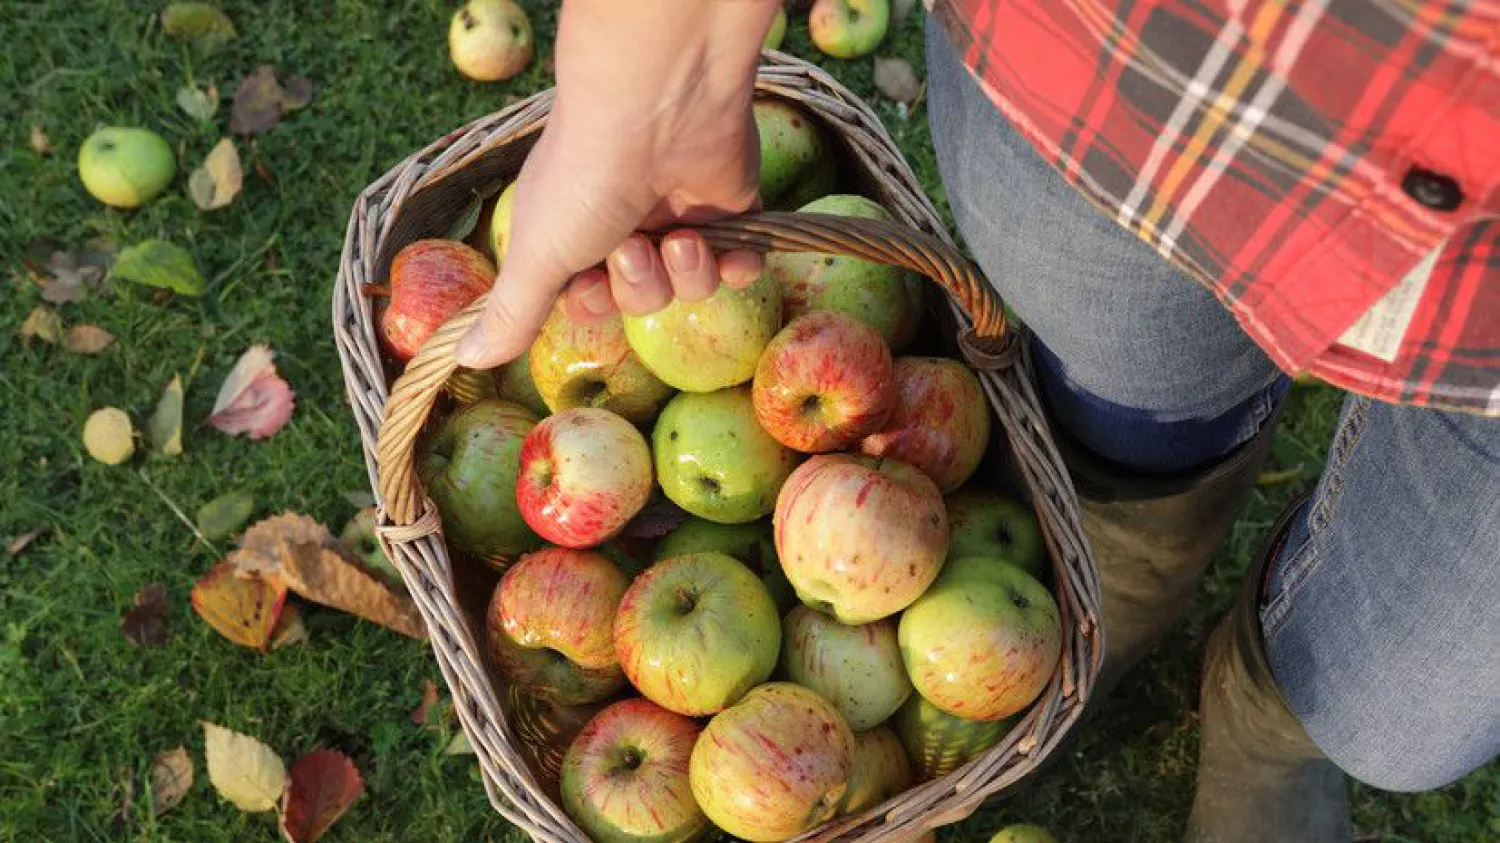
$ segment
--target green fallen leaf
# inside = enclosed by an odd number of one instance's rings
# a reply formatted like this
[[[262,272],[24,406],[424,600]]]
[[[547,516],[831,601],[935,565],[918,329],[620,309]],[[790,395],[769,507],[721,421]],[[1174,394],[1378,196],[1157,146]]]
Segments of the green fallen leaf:
[[[146,424],[147,437],[154,449],[167,456],[176,456],[182,454],[182,420],[184,395],[180,377],[176,374],[164,390],[153,414]]]
[[[179,89],[176,95],[176,104],[188,115],[202,121],[212,120],[217,110],[218,104],[218,95],[217,88],[211,85],[208,89],[202,90],[192,87],[184,87]]]
[[[228,17],[213,4],[204,2],[181,2],[169,4],[161,14],[163,31],[169,37],[187,41],[204,48],[216,47],[232,39],[236,33],[234,26]]]
[[[254,508],[255,502],[253,496],[243,491],[232,491],[218,497],[201,506],[196,515],[196,521],[199,530],[207,540],[230,536],[247,522]]]
[[[205,281],[192,255],[185,250],[167,241],[152,239],[130,246],[119,254],[111,270],[111,276],[148,286],[168,289],[184,295],[198,296],[204,292]]]

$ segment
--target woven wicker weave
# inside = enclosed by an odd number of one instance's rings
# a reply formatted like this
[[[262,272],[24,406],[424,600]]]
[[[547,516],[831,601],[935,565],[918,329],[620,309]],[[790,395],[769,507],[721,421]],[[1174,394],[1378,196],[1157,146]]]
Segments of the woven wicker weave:
[[[889,136],[869,108],[822,71],[790,56],[767,52],[757,83],[760,94],[790,99],[817,116],[842,147],[847,177],[890,209],[900,225],[792,214],[761,214],[700,227],[716,247],[797,249],[849,254],[909,267],[938,281],[949,293],[934,310],[951,347],[977,369],[999,425],[993,452],[1003,452],[997,483],[1007,482],[1033,503],[1045,536],[1065,632],[1064,655],[1040,700],[1001,743],[947,777],[922,784],[859,816],[840,818],[806,834],[804,839],[851,841],[905,840],[968,816],[985,798],[1010,788],[1034,771],[1077,721],[1092,687],[1102,653],[1098,572],[1080,528],[1076,496],[1050,435],[1031,382],[1029,359],[990,287],[962,257]],[[401,571],[431,634],[431,643],[478,761],[489,800],[500,813],[537,840],[578,843],[588,839],[547,794],[523,760],[507,715],[502,682],[489,663],[483,642],[483,609],[495,576],[481,562],[448,552],[438,518],[412,470],[412,452],[453,368],[451,350],[480,310],[482,299],[435,333],[393,388],[394,371],[378,349],[371,306],[362,285],[383,280],[394,252],[416,239],[442,235],[476,198],[513,176],[547,120],[553,94],[544,92],[449,134],[400,163],[359,195],[349,222],[333,303],[333,323],[349,398],[359,427],[370,481],[381,503],[381,543]]]

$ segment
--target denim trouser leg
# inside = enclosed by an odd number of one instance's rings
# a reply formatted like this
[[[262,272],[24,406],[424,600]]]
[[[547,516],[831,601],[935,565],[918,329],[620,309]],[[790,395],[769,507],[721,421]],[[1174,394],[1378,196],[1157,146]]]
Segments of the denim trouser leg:
[[[1428,789],[1452,780],[1500,752],[1500,421],[1350,399],[1313,502],[1293,528],[1269,587],[1263,621],[1268,654],[1286,700],[1322,750],[1355,777],[1388,789]],[[1212,296],[1072,190],[993,106],[955,57],[942,34],[929,23],[929,106],[937,157],[957,222],[974,257],[1036,338],[1042,392],[1057,423],[1095,452],[1142,472],[1175,472],[1214,460],[1254,434],[1288,383]]]

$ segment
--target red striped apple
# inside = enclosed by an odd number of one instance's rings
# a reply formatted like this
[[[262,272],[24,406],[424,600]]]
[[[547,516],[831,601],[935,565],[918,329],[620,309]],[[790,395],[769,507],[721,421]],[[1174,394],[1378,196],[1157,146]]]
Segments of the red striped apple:
[[[492,287],[496,274],[495,266],[481,253],[461,242],[429,238],[411,243],[398,252],[391,265],[389,275],[390,298],[381,317],[381,334],[392,354],[402,362],[409,361],[431,334],[451,317]]]
[[[561,705],[578,705],[605,699],[623,684],[624,677],[616,657],[612,635],[615,614],[628,585],[626,577],[615,564],[599,553],[561,548],[546,548],[524,556],[506,571],[492,598],[487,617],[488,639],[492,656],[507,679],[543,700]]]
[[[643,435],[625,419],[604,409],[574,408],[543,419],[523,441],[516,495],[520,511],[529,526],[550,542],[568,548],[595,547],[616,535],[645,505],[653,487],[652,458]]]
[[[855,735],[855,746],[850,782],[840,809],[839,814],[856,814],[874,807],[908,789],[913,784],[913,773],[904,747],[889,727],[881,726]]]
[[[564,810],[598,843],[687,843],[708,828],[708,820],[694,800],[689,780],[690,756],[701,729],[696,721],[641,699],[630,699],[613,704],[593,718],[569,747],[563,763],[561,785]]]
[[[735,837],[756,842],[787,840],[834,816],[847,790],[853,764],[854,736],[837,711],[816,693],[791,683],[770,683],[754,689],[741,702],[712,718],[690,756],[690,783],[697,802],[714,824]]]
[[[773,522],[777,551],[790,582],[803,602],[850,625],[868,623],[897,613],[917,599],[939,574],[947,549],[948,533],[944,503],[934,483],[914,467],[893,459],[834,454],[814,456],[792,473],[778,498]]]
[[[913,465],[929,476],[945,494],[955,490],[977,470],[985,451],[990,433],[989,407],[978,379],[966,365],[948,358],[902,357],[895,360],[894,371],[898,397],[895,410],[881,430],[860,442],[859,451],[874,456],[893,457]]]
[[[857,733],[873,728],[893,715],[912,691],[899,651],[895,622],[887,619],[857,626],[847,626],[819,612],[801,605],[788,613],[783,621],[782,667],[787,678],[820,694],[834,706]]]
[[[894,408],[896,396],[891,353],[879,333],[865,323],[833,311],[815,311],[794,319],[769,343],[758,364],[751,392],[757,420],[763,429],[782,444],[799,451],[814,453],[842,450],[881,428]]]
[[[674,391],[649,371],[629,346],[619,314],[597,322],[581,323],[568,318],[560,297],[528,353],[530,372],[537,392],[553,412],[576,407],[599,407],[619,414],[634,424],[645,425],[655,418],[660,407]]]

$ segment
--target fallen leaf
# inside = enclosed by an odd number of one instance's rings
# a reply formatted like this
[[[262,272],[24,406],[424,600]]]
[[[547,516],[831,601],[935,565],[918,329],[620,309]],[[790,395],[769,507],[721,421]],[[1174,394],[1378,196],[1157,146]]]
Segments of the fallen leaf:
[[[255,345],[243,353],[221,387],[207,423],[226,434],[247,433],[252,440],[268,437],[280,430],[290,418],[293,411],[295,395],[287,383],[277,374],[273,361],[274,354],[266,345]]]
[[[151,776],[153,812],[158,816],[165,813],[180,804],[191,788],[194,781],[194,763],[184,747],[180,746],[172,750],[159,753],[154,759]]]
[[[199,531],[206,539],[215,539],[231,535],[247,522],[254,508],[254,497],[249,493],[238,489],[221,495],[201,506],[196,514],[196,523]]]
[[[621,535],[633,538],[659,538],[666,535],[686,521],[690,515],[667,498],[663,496],[647,504],[621,531]]]
[[[312,100],[314,91],[313,84],[307,78],[299,76],[290,76],[282,87],[281,94],[281,103],[284,111],[294,111],[307,106]]]
[[[921,82],[909,63],[905,59],[877,57],[874,60],[874,83],[878,91],[887,98],[900,103],[911,104],[917,99],[921,92]]]
[[[212,120],[217,111],[219,98],[216,86],[210,85],[206,90],[190,86],[186,86],[179,89],[176,94],[176,102],[180,109],[190,116],[201,121],[207,121]]]
[[[433,708],[438,701],[438,693],[435,684],[429,679],[424,679],[422,694],[417,708],[411,712],[410,719],[416,726],[423,726],[427,724]]]
[[[182,423],[184,396],[180,376],[174,374],[173,378],[164,389],[153,413],[146,425],[146,435],[154,449],[167,456],[176,456],[182,454]]]
[[[117,465],[128,459],[134,452],[134,428],[128,416],[118,408],[106,407],[93,412],[86,421],[83,429],[82,440],[86,450],[97,461],[110,465]]]
[[[168,638],[165,616],[167,608],[165,587],[159,583],[152,583],[145,586],[135,595],[133,606],[123,616],[121,626],[124,637],[138,647],[151,648],[163,646]]]
[[[477,226],[484,203],[484,198],[476,197],[469,205],[464,212],[453,224],[445,235],[445,239],[463,241],[474,231]]]
[[[32,337],[48,343],[56,343],[60,338],[62,331],[61,319],[55,311],[43,305],[35,307],[21,325],[18,332],[22,338],[29,341]]]
[[[161,17],[164,33],[170,37],[191,42],[196,46],[207,49],[219,46],[234,38],[236,31],[230,19],[214,5],[206,2],[183,2],[169,4],[162,12]]]
[[[100,353],[115,341],[115,337],[107,331],[94,325],[84,324],[68,328],[63,339],[63,345],[69,351],[80,354],[91,355]]]
[[[285,765],[276,753],[260,741],[204,720],[205,754],[209,778],[219,794],[243,811],[251,812],[269,811],[276,807],[289,781]]]
[[[283,113],[305,107],[311,100],[314,91],[311,82],[303,77],[289,77],[284,88],[277,80],[273,65],[263,64],[239,83],[233,95],[230,128],[231,133],[248,135],[261,134],[273,128],[280,120]]]
[[[6,546],[6,552],[8,556],[15,557],[21,554],[43,531],[39,529],[22,533],[13,538]]]
[[[202,210],[214,210],[227,206],[239,193],[243,184],[243,172],[238,152],[230,138],[222,138],[209,154],[202,165],[191,174],[189,181],[189,192],[196,205]]]
[[[247,557],[240,570],[247,573],[276,572],[279,549],[281,545],[309,544],[321,547],[332,546],[332,535],[324,525],[307,516],[288,511],[258,522],[246,531],[239,541],[240,547]]]
[[[282,614],[272,635],[270,645],[272,650],[277,650],[290,645],[307,642],[308,638],[308,633],[300,610],[295,603],[287,602],[284,606]]]
[[[286,546],[280,557],[280,572],[290,590],[309,600],[344,611],[385,626],[412,638],[425,639],[426,632],[412,599],[395,592],[373,571],[334,550],[309,544]]]
[[[49,138],[40,125],[32,124],[30,128],[30,135],[29,140],[30,146],[34,152],[40,156],[47,156],[53,153],[55,149]]]
[[[182,248],[164,240],[154,239],[132,245],[119,253],[109,275],[148,286],[167,289],[185,295],[197,296],[203,294],[205,282],[192,255]]]
[[[104,277],[106,265],[97,262],[97,256],[79,255],[64,251],[56,251],[50,255],[45,267],[46,280],[42,292],[43,299],[54,304],[75,303],[85,298],[87,292],[97,287]]]
[[[196,612],[214,629],[234,643],[264,651],[267,647],[286,601],[287,587],[280,579],[242,574],[232,561],[221,561],[193,586],[191,603]]]
[[[346,812],[361,794],[364,786],[358,770],[343,753],[326,749],[312,752],[299,758],[290,769],[289,781],[281,800],[280,829],[284,838],[291,843],[313,843]]]
[[[356,509],[363,509],[376,506],[377,502],[375,497],[370,491],[362,489],[355,489],[353,490],[347,490],[340,493],[343,499]]]
[[[475,754],[466,732],[459,730],[443,750],[444,756],[469,755]]]

